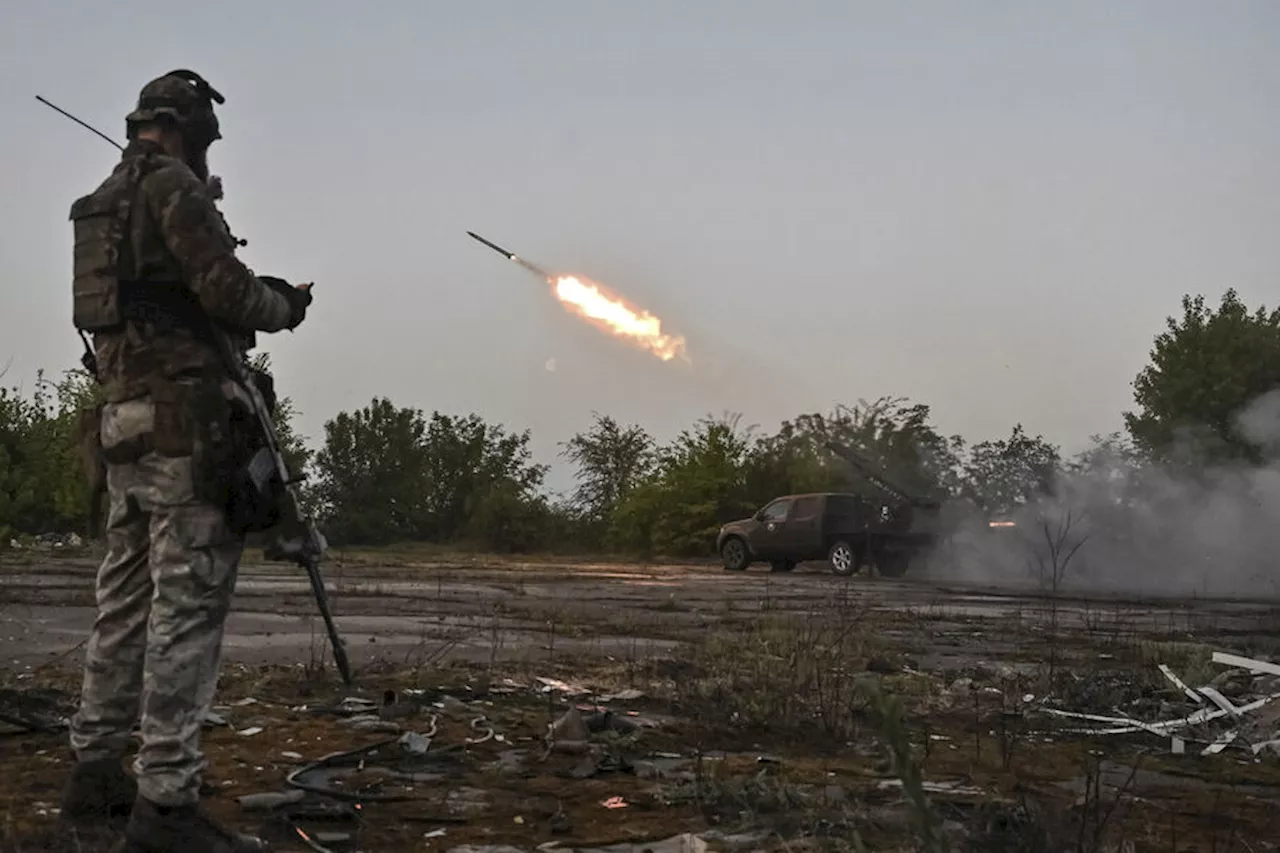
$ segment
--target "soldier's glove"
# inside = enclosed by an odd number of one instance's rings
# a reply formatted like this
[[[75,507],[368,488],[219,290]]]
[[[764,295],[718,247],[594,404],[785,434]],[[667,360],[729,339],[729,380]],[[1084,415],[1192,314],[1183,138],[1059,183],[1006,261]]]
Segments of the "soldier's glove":
[[[291,310],[291,318],[286,328],[292,330],[302,323],[305,318],[307,307],[312,303],[311,285],[294,286],[280,278],[268,276],[257,277],[265,284],[285,297],[289,302]]]

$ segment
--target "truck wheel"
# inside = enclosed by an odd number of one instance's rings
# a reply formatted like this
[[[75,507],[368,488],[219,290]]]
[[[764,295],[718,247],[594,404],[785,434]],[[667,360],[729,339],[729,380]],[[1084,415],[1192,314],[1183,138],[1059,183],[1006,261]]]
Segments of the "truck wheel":
[[[886,550],[877,555],[876,562],[876,567],[880,576],[888,578],[900,578],[906,573],[909,563],[909,555],[906,551]]]
[[[855,573],[859,567],[859,561],[857,552],[846,540],[838,540],[830,548],[828,554],[828,561],[833,572],[840,576],[849,576]]]
[[[783,573],[793,571],[796,565],[795,561],[787,560],[777,560],[771,562],[771,571],[777,573]]]
[[[721,553],[724,569],[728,571],[742,571],[746,569],[751,561],[745,542],[740,537],[732,537],[724,542],[721,548]]]

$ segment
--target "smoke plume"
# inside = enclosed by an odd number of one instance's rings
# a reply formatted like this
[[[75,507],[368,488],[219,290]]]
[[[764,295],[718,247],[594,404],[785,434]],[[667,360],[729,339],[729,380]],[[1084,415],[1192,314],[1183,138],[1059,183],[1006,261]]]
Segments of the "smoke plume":
[[[967,512],[951,526],[952,533],[930,556],[926,568],[931,579],[1049,588],[1056,577],[1059,592],[1135,594],[1154,597],[1279,598],[1280,586],[1280,391],[1262,396],[1245,408],[1235,420],[1235,432],[1263,453],[1263,463],[1231,462],[1202,466],[1138,462],[1117,454],[1097,454],[1078,470],[1060,473],[1048,495],[1020,507],[1011,517],[1017,527],[991,528],[986,519]],[[1064,555],[1079,544],[1068,561]]]

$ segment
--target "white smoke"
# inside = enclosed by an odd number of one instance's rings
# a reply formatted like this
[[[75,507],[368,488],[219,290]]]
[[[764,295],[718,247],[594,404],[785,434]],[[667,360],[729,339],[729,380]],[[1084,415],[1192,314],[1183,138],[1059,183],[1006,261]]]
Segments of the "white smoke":
[[[1050,495],[1014,513],[1015,528],[988,528],[984,518],[970,514],[931,556],[926,569],[932,578],[1007,585],[1042,585],[1041,567],[1048,553],[1046,532],[1057,535],[1068,516],[1072,523],[1064,538],[1071,544],[1084,542],[1061,572],[1061,591],[1121,592],[1149,596],[1206,596],[1232,598],[1280,598],[1280,394],[1279,390],[1260,397],[1242,411],[1234,422],[1238,435],[1259,449],[1266,461],[1258,465],[1242,462],[1200,467],[1135,463],[1121,455],[1096,454],[1081,471],[1060,474]]]

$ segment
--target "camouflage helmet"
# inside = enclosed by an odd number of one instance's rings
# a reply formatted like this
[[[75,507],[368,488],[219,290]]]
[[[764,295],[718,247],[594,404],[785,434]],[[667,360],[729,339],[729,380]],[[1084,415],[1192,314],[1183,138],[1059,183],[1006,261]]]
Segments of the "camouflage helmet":
[[[224,104],[225,98],[195,72],[183,69],[172,71],[147,83],[140,92],[136,109],[126,116],[126,123],[130,138],[136,123],[153,121],[162,116],[170,117],[183,132],[204,145],[221,137],[218,121],[213,109],[213,103]]]

